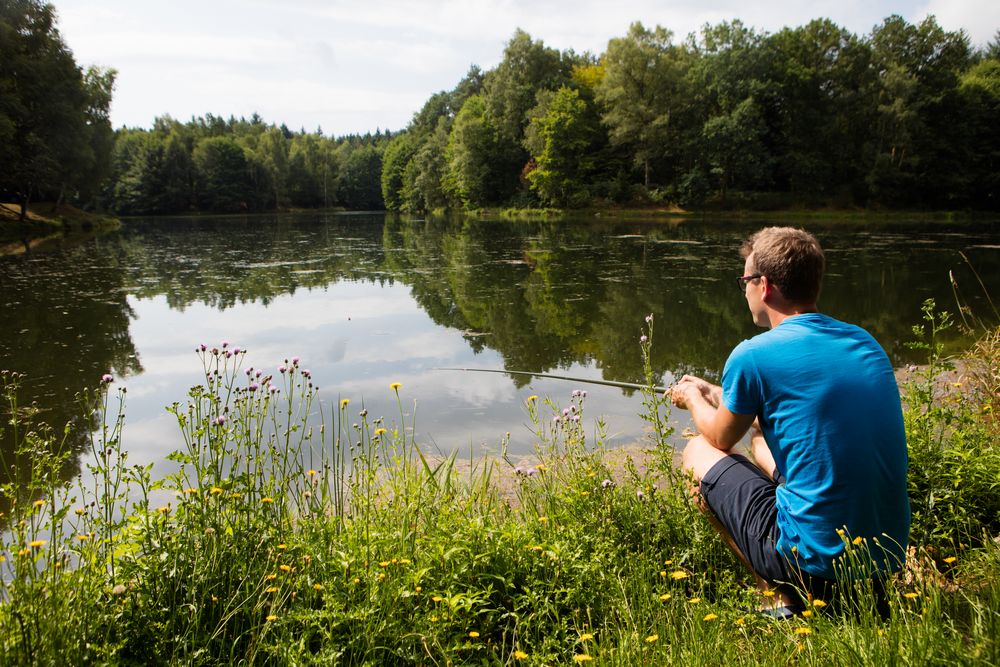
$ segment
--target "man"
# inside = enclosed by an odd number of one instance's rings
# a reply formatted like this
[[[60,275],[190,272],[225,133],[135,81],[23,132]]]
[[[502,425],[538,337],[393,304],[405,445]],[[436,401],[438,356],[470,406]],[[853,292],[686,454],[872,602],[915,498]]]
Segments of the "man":
[[[883,574],[898,569],[903,561],[909,532],[910,511],[907,493],[907,449],[898,389],[888,356],[867,331],[816,312],[825,260],[817,239],[803,230],[773,227],[756,232],[741,248],[745,268],[738,280],[755,323],[769,330],[737,345],[726,362],[720,388],[693,376],[684,376],[671,391],[674,405],[690,410],[699,435],[688,442],[681,462],[700,484],[701,496],[724,540],[753,572],[761,590],[775,589],[777,602],[770,615],[789,616],[802,608],[796,590],[821,598],[831,594],[846,546],[864,555],[868,569],[862,576]],[[750,429],[752,462],[732,449]]]

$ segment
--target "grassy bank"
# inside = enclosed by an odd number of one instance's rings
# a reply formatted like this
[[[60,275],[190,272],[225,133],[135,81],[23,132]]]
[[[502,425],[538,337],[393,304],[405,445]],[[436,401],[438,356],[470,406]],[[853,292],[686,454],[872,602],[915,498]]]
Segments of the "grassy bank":
[[[22,242],[55,235],[94,232],[117,228],[121,223],[114,217],[86,212],[71,206],[65,205],[56,206],[50,202],[40,202],[29,205],[25,221],[20,221],[20,205],[11,203],[0,203],[0,243]]]
[[[978,348],[984,363],[958,395],[934,384],[944,364],[936,338],[946,323],[931,310],[920,339],[931,362],[908,390],[907,425],[913,462],[914,548],[906,569],[890,583],[890,618],[877,616],[869,593],[860,590],[848,613],[835,614],[815,600],[809,616],[778,623],[746,611],[759,603],[750,580],[693,506],[666,443],[668,404],[652,391],[643,396],[650,440],[644,464],[611,469],[600,429],[589,427],[585,391],[554,400],[526,396],[525,412],[535,434],[537,463],[518,469],[502,455],[461,471],[455,459],[429,460],[405,420],[406,388],[392,384],[400,412],[394,417],[369,414],[353,396],[321,409],[311,374],[294,358],[267,372],[252,368],[246,352],[226,345],[200,350],[205,382],[171,408],[185,447],[170,456],[180,470],[164,477],[127,460],[123,397],[108,375],[89,403],[97,414],[90,470],[70,484],[57,481],[69,452],[59,454],[59,433],[32,424],[32,412],[16,404],[17,376],[3,376],[13,419],[3,422],[19,445],[18,480],[1,487],[7,511],[0,613],[0,662],[14,664],[577,664],[996,664],[1000,658],[1000,569],[995,480],[1000,477],[993,413],[1000,356],[996,333]],[[870,545],[846,537],[845,548],[860,557]],[[305,417],[320,409],[325,425],[309,428]],[[502,474],[514,479],[509,495],[494,480]]]

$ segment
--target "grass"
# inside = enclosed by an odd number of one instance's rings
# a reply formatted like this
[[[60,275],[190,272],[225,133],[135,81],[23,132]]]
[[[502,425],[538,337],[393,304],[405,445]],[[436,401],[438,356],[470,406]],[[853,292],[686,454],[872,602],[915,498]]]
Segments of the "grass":
[[[969,455],[960,479],[948,465],[915,480],[911,490],[927,498],[974,475],[995,480],[956,499],[967,511],[951,517],[955,504],[922,503],[914,534],[925,535],[889,591],[890,617],[883,621],[863,590],[852,613],[832,614],[817,603],[811,616],[780,624],[744,611],[760,603],[750,581],[693,505],[664,443],[669,433],[667,403],[652,391],[643,395],[650,440],[646,465],[613,470],[602,444],[602,424],[589,436],[585,391],[558,401],[529,396],[524,405],[536,439],[537,466],[515,470],[502,454],[461,473],[455,459],[426,458],[403,418],[404,387],[391,385],[401,410],[395,419],[375,418],[349,399],[321,408],[311,375],[293,358],[271,374],[248,367],[246,352],[223,345],[200,351],[205,381],[171,409],[185,446],[170,456],[178,471],[164,476],[130,461],[123,445],[125,392],[106,379],[88,400],[96,422],[89,469],[70,483],[58,480],[68,456],[59,433],[38,423],[32,409],[17,404],[18,375],[2,375],[8,407],[4,428],[17,445],[17,477],[0,487],[8,531],[1,546],[0,662],[7,664],[342,664],[346,665],[565,664],[995,664],[1000,661],[1000,550],[987,494],[996,495],[996,458]],[[932,449],[979,453],[996,445],[984,435],[994,426],[978,394],[940,410],[947,397],[934,390],[909,399],[907,420],[916,463],[930,460]],[[922,331],[932,365],[945,363],[934,351],[943,321],[932,319]],[[513,495],[501,492],[496,476],[513,476]],[[311,427],[305,417],[319,411],[324,423]],[[642,349],[651,383],[648,339]],[[1000,355],[983,361],[997,371]]]

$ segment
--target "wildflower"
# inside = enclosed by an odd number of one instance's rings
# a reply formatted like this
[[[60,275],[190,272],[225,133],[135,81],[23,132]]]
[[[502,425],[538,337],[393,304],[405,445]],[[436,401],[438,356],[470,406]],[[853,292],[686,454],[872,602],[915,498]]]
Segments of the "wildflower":
[[[274,499],[270,497],[265,497],[261,499],[262,504],[263,503],[273,503]]]
[[[158,512],[165,515],[170,513],[172,509],[168,506],[165,507],[162,507],[158,508]]]
[[[385,568],[389,566],[391,564],[390,561],[383,561],[379,562],[379,564],[380,567]]]
[[[605,489],[614,485],[613,481],[609,479],[604,479],[601,483],[601,487]]]
[[[415,592],[417,593],[421,593],[422,591],[422,587],[420,586],[416,586],[415,588]]]
[[[110,374],[104,374],[103,376],[102,374],[101,382],[104,384],[108,384],[112,383],[114,379],[112,375]]]
[[[665,571],[660,571],[659,574],[660,577],[665,577],[667,576],[667,572]]]
[[[234,347],[233,351],[232,351],[234,355],[237,355],[244,351],[239,347]]]
[[[379,581],[383,581],[386,579],[386,575],[383,571],[382,573],[379,573],[378,578]]]
[[[699,597],[695,597],[690,599],[687,601],[689,604],[697,604],[701,601]]]
[[[299,365],[300,358],[297,356],[293,356],[291,360],[291,361],[294,367]]]
[[[311,377],[311,371],[308,369],[304,369],[302,372],[303,377],[307,378],[305,379],[310,379]]]
[[[717,615],[713,613],[708,613],[703,619],[703,621],[708,622],[716,620],[718,617]]]
[[[314,590],[319,591],[323,590],[323,585],[318,583],[314,583],[312,587]]]
[[[801,612],[801,616],[808,618],[813,616],[813,612],[810,610],[806,610]]]
[[[351,399],[345,398],[341,399],[340,403],[341,407],[345,407],[349,404],[350,400]]]
[[[411,563],[412,562],[408,559],[403,558],[405,559],[400,559],[398,560],[398,564],[403,565],[407,565]]]
[[[254,393],[258,388],[259,390],[259,385],[255,382],[251,382],[249,386],[249,390]]]
[[[581,390],[580,393],[580,397],[582,398],[586,398],[587,394],[587,391],[585,390]]]
[[[79,534],[81,535],[77,535],[77,540],[81,542],[84,542],[90,539],[90,536],[85,534]]]
[[[201,343],[196,351],[201,351],[203,352],[207,350],[207,345],[203,343]]]
[[[286,564],[283,564],[279,566],[279,570],[280,570],[287,573],[292,571],[292,567]]]
[[[376,437],[382,436],[386,433],[386,429],[384,428],[377,428],[374,433]]]
[[[430,621],[436,623],[439,619],[437,618],[439,617],[435,615],[430,617]]]
[[[86,509],[84,508],[77,508],[73,511],[77,516],[81,516],[86,513]]]
[[[514,659],[520,661],[527,659],[529,656],[529,654],[521,650],[516,650],[513,654]]]
[[[317,473],[317,471],[313,469],[309,469],[306,474],[311,477],[316,475]]]
[[[575,398],[580,396],[580,390],[574,390],[571,394],[572,397]]]
[[[537,517],[539,522],[544,524],[548,522],[548,518],[544,516]]]
[[[219,487],[214,486],[210,488],[210,494],[215,495],[223,493],[223,489]]]
[[[856,546],[860,545],[863,541],[863,538],[859,536],[852,541],[852,543]]]
[[[592,640],[595,636],[591,633],[585,633],[580,636],[579,640],[580,642],[584,642]]]
[[[664,561],[664,565],[668,565],[667,566],[671,565],[673,561],[670,559]]]
[[[816,608],[820,608],[826,606],[826,602],[820,599],[816,599],[811,602],[812,606]]]
[[[666,593],[659,596],[659,599],[664,602],[669,600],[672,598],[672,594],[668,593]]]
[[[687,578],[690,576],[686,571],[682,570],[678,570],[671,573],[671,578],[675,580],[679,580]]]
[[[763,592],[763,596],[768,597],[774,597],[775,595],[775,591],[773,590],[766,590]]]
[[[266,588],[265,591],[267,593],[272,593],[277,592],[280,588],[273,586]]]
[[[283,374],[287,371],[287,367],[284,365],[280,365],[278,368],[279,373]]]
[[[226,422],[226,417],[223,415],[219,415],[213,421],[216,425],[221,426],[225,424]]]
[[[278,543],[280,544],[276,545],[276,548],[280,550],[285,550],[287,549],[287,545],[284,543]]]
[[[591,661],[594,659],[588,654],[578,654],[573,657],[574,662],[578,663],[582,663]]]
[[[238,492],[233,492],[230,497],[234,499],[237,499],[241,497],[243,495],[242,494]]]
[[[31,553],[31,549],[26,547],[22,549],[17,552],[18,556],[26,556],[30,554]]]
[[[438,603],[442,601],[442,598],[439,596],[433,596],[432,599],[433,602]]]
[[[743,618],[739,618],[733,623],[738,626],[742,626],[745,624],[745,620]]]
[[[111,594],[115,596],[120,596],[124,594],[127,590],[126,586],[122,584],[118,584],[111,589]]]
[[[354,578],[353,580],[353,584],[357,585],[360,584],[360,578]]]
[[[218,597],[214,595],[212,595],[211,598],[211,600],[213,603],[218,601]]]
[[[914,599],[918,597],[919,593],[910,591],[912,592],[908,592],[904,593],[904,597],[908,598],[909,599]]]
[[[184,493],[189,495],[194,494],[195,494],[199,491],[195,488],[192,487],[185,489]]]
[[[467,635],[471,638],[478,638],[480,635],[480,633],[476,631],[470,631]]]
[[[645,343],[648,341],[648,337],[646,335],[642,335],[640,338],[640,343]]]
[[[808,627],[800,627],[795,629],[794,633],[800,635],[807,635],[812,633],[812,629]]]
[[[41,499],[34,502],[34,506],[37,507],[44,507],[46,503],[46,501]]]
[[[397,382],[394,382],[390,384],[390,389],[394,391],[398,391],[401,387],[401,383]]]
[[[947,564],[951,564],[957,561],[957,558],[953,556],[949,557],[945,558],[944,557],[943,562]]]
[[[647,636],[644,641],[651,644],[656,642],[658,639],[658,635],[654,634]]]
[[[33,548],[38,548],[43,546],[46,544],[46,540],[37,540],[31,541],[29,546]]]
[[[527,402],[532,403],[538,400],[538,396],[536,395],[531,395],[527,398]]]
[[[266,617],[266,621],[271,622],[275,621],[279,618],[277,616],[272,614],[273,615],[269,615]]]
[[[636,490],[636,495],[639,500],[644,500],[645,496],[645,494],[640,490]]]
[[[842,529],[836,529],[836,532],[838,536],[843,537],[845,536],[845,531]]]

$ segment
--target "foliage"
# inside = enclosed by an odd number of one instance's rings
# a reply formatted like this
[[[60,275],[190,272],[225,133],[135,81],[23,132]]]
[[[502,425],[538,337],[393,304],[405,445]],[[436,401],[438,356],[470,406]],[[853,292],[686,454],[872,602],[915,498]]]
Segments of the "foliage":
[[[649,451],[639,460],[617,458],[601,446],[606,426],[599,420],[588,437],[586,392],[577,390],[564,402],[527,396],[524,408],[537,445],[533,461],[508,461],[501,437],[501,457],[461,466],[455,456],[430,459],[407,426],[401,385],[393,383],[399,419],[377,418],[345,397],[325,410],[310,372],[295,357],[269,373],[246,365],[246,352],[228,345],[199,349],[205,380],[171,409],[184,443],[171,457],[174,472],[155,478],[150,466],[131,464],[124,448],[124,392],[111,392],[111,375],[86,403],[98,416],[88,471],[72,482],[59,481],[68,450],[16,400],[21,377],[4,373],[5,421],[29,466],[0,485],[10,529],[3,540],[0,661],[22,664],[70,663],[419,664],[433,662],[554,664],[593,659],[624,664],[806,663],[997,662],[1000,547],[990,539],[977,548],[949,546],[933,560],[918,560],[889,589],[889,619],[882,621],[863,591],[853,614],[829,614],[815,601],[812,616],[778,624],[744,611],[756,603],[748,579],[692,504],[669,447],[669,402],[655,390],[651,358],[653,316],[639,338],[648,383],[643,400],[650,427]],[[943,412],[924,412],[928,424],[908,422],[910,428],[939,434]],[[322,427],[310,427],[305,417],[319,409],[325,416]],[[931,347],[942,320],[929,318]],[[981,503],[995,492],[975,486]],[[946,509],[931,507],[938,521]],[[955,447],[977,445],[960,438]]]

